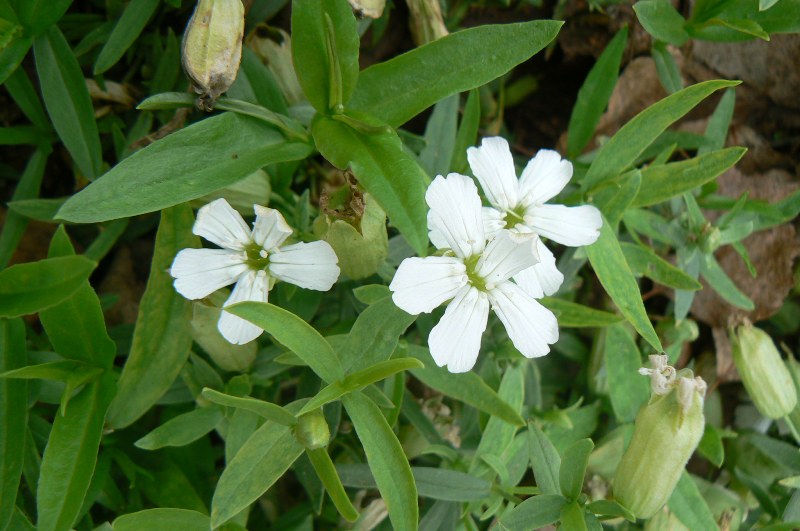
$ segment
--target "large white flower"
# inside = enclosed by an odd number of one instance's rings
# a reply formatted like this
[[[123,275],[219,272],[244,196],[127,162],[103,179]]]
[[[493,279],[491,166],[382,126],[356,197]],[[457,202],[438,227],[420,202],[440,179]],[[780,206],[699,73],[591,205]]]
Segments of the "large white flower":
[[[174,288],[187,299],[200,299],[225,286],[235,283],[235,287],[222,308],[243,301],[267,302],[269,291],[277,279],[305,288],[322,291],[328,291],[339,277],[338,258],[327,242],[320,241],[282,245],[293,232],[278,210],[254,205],[256,219],[251,230],[238,212],[231,207],[225,199],[218,199],[199,209],[192,232],[221,247],[221,249],[183,249],[176,256],[169,272],[175,278]],[[218,323],[219,332],[232,344],[244,344],[257,338],[264,330],[249,322],[223,310]]]
[[[510,148],[506,140],[500,137],[483,138],[481,147],[470,147],[467,152],[468,160],[473,173],[479,182],[491,207],[485,207],[482,214],[488,238],[498,230],[507,229],[517,233],[534,233],[564,245],[576,247],[593,244],[597,239],[603,220],[598,209],[589,205],[571,207],[546,203],[560,192],[571,179],[573,170],[571,163],[552,150],[539,150],[535,157],[529,161],[518,180]],[[553,255],[540,240],[537,247],[541,259],[539,263],[515,276],[514,280],[530,294],[537,298],[555,293],[563,281],[563,275],[557,270]]]
[[[428,224],[436,246],[448,250],[443,256],[407,258],[401,263],[390,285],[394,302],[398,307],[411,314],[428,313],[449,300],[444,316],[432,330],[428,340],[431,353],[438,366],[446,366],[452,372],[466,372],[474,366],[480,349],[481,336],[486,327],[490,305],[504,325],[515,347],[528,358],[543,356],[549,352],[549,345],[558,341],[558,328],[555,316],[512,281],[511,277],[535,264],[537,259],[535,234],[522,235],[503,230],[487,243],[482,219],[480,199],[475,184],[469,177],[452,173],[447,178],[438,175],[427,190],[426,201],[429,207]]]

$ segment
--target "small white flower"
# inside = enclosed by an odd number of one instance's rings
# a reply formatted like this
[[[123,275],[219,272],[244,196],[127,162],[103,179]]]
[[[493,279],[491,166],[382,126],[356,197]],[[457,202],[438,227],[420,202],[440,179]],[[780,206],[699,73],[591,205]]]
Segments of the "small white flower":
[[[328,291],[339,277],[338,258],[328,243],[320,241],[282,245],[293,232],[278,210],[254,205],[256,219],[251,230],[238,212],[231,207],[225,199],[218,199],[199,209],[192,232],[221,247],[221,249],[183,249],[176,256],[169,272],[175,278],[174,288],[187,299],[200,299],[225,286],[237,283],[222,308],[243,301],[267,302],[269,291],[277,279],[305,288],[322,291]],[[223,311],[218,322],[218,330],[232,344],[244,344],[257,338],[264,330],[243,319]]]
[[[428,217],[429,230],[438,240],[433,242],[441,249],[450,250],[443,256],[406,258],[400,265],[390,285],[394,302],[398,307],[411,314],[428,313],[450,300],[441,321],[432,329],[428,340],[431,353],[438,366],[446,366],[452,372],[466,372],[474,366],[480,349],[481,336],[486,327],[490,304],[504,325],[515,347],[528,358],[543,356],[549,352],[549,345],[558,341],[558,328],[555,316],[509,279],[513,276],[535,264],[537,259],[535,234],[521,235],[502,230],[487,244],[481,214],[481,205],[476,186],[471,178],[451,172],[447,177],[437,176],[427,190],[426,201],[430,209]]]
[[[597,239],[603,220],[598,209],[589,205],[571,207],[546,203],[560,192],[572,177],[572,164],[553,150],[539,150],[535,157],[529,161],[518,180],[508,142],[500,137],[483,138],[481,147],[470,147],[467,152],[469,164],[491,206],[483,208],[483,216],[487,238],[502,228],[519,234],[534,233],[564,245],[576,247],[593,244]],[[563,281],[563,276],[556,267],[552,254],[540,240],[536,245],[541,259],[539,263],[515,276],[514,280],[531,295],[537,298],[555,293]]]

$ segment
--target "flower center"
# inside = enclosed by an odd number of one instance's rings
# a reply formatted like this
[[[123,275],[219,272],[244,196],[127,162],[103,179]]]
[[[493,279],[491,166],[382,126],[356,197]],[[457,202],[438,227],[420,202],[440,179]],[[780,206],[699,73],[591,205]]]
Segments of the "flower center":
[[[247,264],[251,269],[256,270],[266,271],[269,265],[269,253],[258,244],[252,243],[245,250],[247,260]]]
[[[466,273],[469,283],[480,291],[484,292],[488,291],[486,281],[477,273],[477,266],[481,255],[474,255],[464,260],[464,262],[466,269]]]
[[[504,219],[505,219],[505,229],[513,229],[516,225],[521,223],[524,224],[524,220],[525,208],[521,205],[506,211]]]

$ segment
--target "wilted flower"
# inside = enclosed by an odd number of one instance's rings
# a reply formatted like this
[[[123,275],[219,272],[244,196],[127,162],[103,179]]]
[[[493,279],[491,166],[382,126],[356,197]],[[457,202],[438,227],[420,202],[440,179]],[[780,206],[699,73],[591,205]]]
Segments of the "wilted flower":
[[[558,330],[556,317],[511,280],[512,276],[536,264],[536,234],[516,234],[503,230],[487,243],[481,216],[481,204],[474,181],[465,176],[451,172],[447,177],[437,176],[427,190],[426,201],[429,207],[428,224],[431,233],[437,235],[431,240],[438,248],[446,250],[443,256],[407,258],[401,263],[390,285],[396,306],[411,314],[428,313],[450,300],[441,321],[432,329],[428,340],[431,353],[438,366],[446,365],[451,372],[466,372],[474,366],[480,347],[481,335],[486,328],[490,304],[504,325],[515,347],[528,358],[543,356],[549,352],[549,345],[558,341]]]
[[[483,208],[483,216],[487,237],[504,228],[518,234],[536,234],[567,246],[581,246],[593,244],[599,236],[602,219],[599,209],[589,205],[571,207],[546,203],[560,192],[572,177],[572,164],[553,150],[539,150],[535,157],[529,161],[518,180],[509,144],[502,137],[490,137],[483,139],[480,147],[469,148],[467,153],[470,166],[492,207]],[[537,298],[555,293],[563,281],[563,276],[556,267],[554,256],[540,240],[536,243],[540,259],[539,263],[515,275],[514,280],[531,295]]]
[[[269,291],[278,279],[304,288],[322,291],[328,291],[339,277],[338,258],[328,243],[320,241],[282,245],[293,232],[279,211],[254,204],[256,219],[251,230],[238,212],[231,207],[225,199],[218,199],[199,209],[193,231],[194,233],[221,247],[221,249],[184,249],[178,253],[170,269],[176,291],[188,299],[200,299],[225,286],[237,283],[222,308],[243,301],[267,302]],[[223,310],[218,323],[219,332],[232,344],[244,344],[258,337],[264,330],[249,322]]]

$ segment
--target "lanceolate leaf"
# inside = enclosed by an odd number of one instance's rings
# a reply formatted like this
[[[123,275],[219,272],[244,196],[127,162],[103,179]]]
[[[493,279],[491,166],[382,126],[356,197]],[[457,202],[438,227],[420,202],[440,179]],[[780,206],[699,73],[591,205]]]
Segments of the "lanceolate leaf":
[[[567,503],[567,499],[557,494],[543,494],[529,498],[516,507],[504,514],[497,525],[500,530],[517,531],[525,531],[549,525],[556,522],[560,516],[562,507]]]
[[[365,451],[370,468],[383,498],[388,508],[390,520],[394,528],[413,531],[417,529],[418,519],[417,490],[408,461],[396,436],[387,423],[385,418],[376,405],[362,393],[356,392],[343,397],[343,402]]]
[[[648,248],[630,243],[624,242],[620,244],[626,260],[634,274],[645,276],[660,284],[677,289],[690,290],[698,290],[702,288],[701,284],[694,278],[657,255]]]
[[[561,462],[558,452],[546,434],[534,423],[529,423],[528,428],[528,447],[531,465],[537,485],[544,494],[560,494],[559,473]]]
[[[609,327],[605,330],[604,353],[605,366],[608,380],[608,388],[614,414],[620,422],[633,422],[640,407],[646,403],[650,396],[649,381],[637,373],[642,366],[642,357],[634,340],[623,325],[618,324]]]
[[[325,158],[340,169],[350,168],[367,191],[377,200],[388,215],[390,222],[398,228],[415,251],[421,255],[425,255],[428,244],[426,209],[424,197],[428,177],[414,160],[403,151],[402,143],[395,133],[365,134],[345,124],[326,117],[319,117],[312,126],[312,131],[317,147]]]
[[[147,411],[169,388],[179,373],[188,356],[191,345],[189,322],[191,315],[191,303],[175,291],[168,270],[175,256],[181,249],[200,246],[198,239],[191,231],[194,220],[190,207],[186,204],[162,211],[148,282],[140,304],[130,352],[120,375],[118,394],[111,406],[108,415],[108,424],[117,429],[127,426]]]
[[[94,70],[95,75],[101,74],[113,66],[124,54],[133,43],[142,31],[159,4],[159,0],[131,0],[122,15],[117,22],[112,33],[106,42],[95,63]]]
[[[199,512],[185,509],[169,508],[161,508],[157,509],[150,509],[123,515],[113,521],[113,531],[167,531],[171,530],[190,531],[208,531],[210,527],[210,520],[208,516]]]
[[[168,446],[184,446],[193,442],[213,430],[223,417],[221,409],[215,406],[199,408],[171,419],[135,442],[136,447],[148,450],[154,450]]]
[[[411,470],[421,497],[447,501],[465,502],[470,501],[479,501],[489,496],[491,492],[491,483],[484,479],[460,471],[429,467],[412,467]],[[371,471],[366,465],[356,464],[344,464],[336,467],[341,475],[343,483],[349,487],[362,488],[375,488],[376,483]]]
[[[448,96],[481,86],[504,74],[542,49],[555,38],[562,24],[558,21],[541,20],[529,22],[500,25],[488,25],[456,32],[385,62],[370,67],[361,72],[355,91],[348,107],[364,112],[394,127],[398,127],[432,105]]]
[[[30,314],[53,306],[72,296],[83,285],[97,264],[82,256],[71,256],[41,260],[36,262],[14,265],[0,272],[0,317],[15,317]]]
[[[663,350],[659,339],[646,312],[636,280],[628,265],[616,236],[607,221],[604,220],[600,237],[595,243],[587,248],[587,255],[601,283],[622,314],[628,319],[634,327],[658,353]]]
[[[24,434],[27,428],[28,410],[28,386],[25,380],[0,379],[0,529],[5,529],[13,515],[24,458],[25,442]],[[25,325],[21,319],[0,319],[0,371],[4,372],[22,367],[26,362]]]
[[[80,169],[89,180],[93,180],[100,174],[102,161],[101,146],[92,104],[82,72],[76,58],[58,27],[53,26],[34,41],[34,51],[38,76],[40,81],[42,93],[48,113],[59,136]]]
[[[58,414],[55,418],[42,461],[37,493],[37,529],[44,531],[59,531],[71,529],[83,502],[94,470],[106,412],[115,391],[113,374],[107,373],[100,378],[88,384],[75,396],[71,399],[65,415]]]
[[[79,223],[90,223],[133,216],[162,209],[200,197],[240,180],[263,166],[280,162],[302,159],[311,153],[311,147],[301,143],[287,143],[281,133],[257,119],[232,113],[225,113],[204,120],[164,138],[127,158],[95,182],[68,200],[57,213],[58,218]]]
[[[623,127],[607,142],[603,146],[582,181],[582,186],[587,190],[607,180],[615,178],[631,165],[642,152],[668,127],[687,113],[704,99],[717,90],[737,85],[737,81],[716,80],[703,82],[686,88],[665,98],[641,112]]]
[[[28,27],[32,35],[37,35],[58,21],[64,14],[74,0],[9,0],[19,18],[22,23]]]
[[[576,303],[552,297],[545,297],[540,301],[543,305],[555,313],[558,319],[559,326],[564,327],[601,327],[610,325],[621,321],[622,317],[616,314],[592,308]]]

